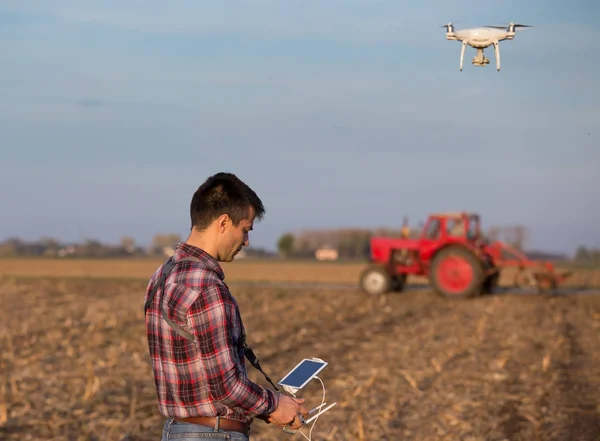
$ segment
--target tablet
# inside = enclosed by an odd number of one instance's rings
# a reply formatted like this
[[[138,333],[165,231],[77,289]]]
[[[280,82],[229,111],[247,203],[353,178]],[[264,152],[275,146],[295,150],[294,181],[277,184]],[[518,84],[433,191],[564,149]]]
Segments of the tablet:
[[[327,366],[327,362],[316,358],[310,359],[305,358],[292,369],[284,378],[277,383],[287,389],[298,390],[304,387],[319,373]]]

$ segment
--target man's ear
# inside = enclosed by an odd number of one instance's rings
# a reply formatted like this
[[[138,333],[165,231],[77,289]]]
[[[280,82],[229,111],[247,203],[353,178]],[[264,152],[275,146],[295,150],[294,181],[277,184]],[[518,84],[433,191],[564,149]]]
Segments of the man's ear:
[[[231,222],[231,221],[230,217],[226,214],[222,214],[222,215],[218,217],[217,222],[218,233],[224,233],[226,229],[230,226]]]

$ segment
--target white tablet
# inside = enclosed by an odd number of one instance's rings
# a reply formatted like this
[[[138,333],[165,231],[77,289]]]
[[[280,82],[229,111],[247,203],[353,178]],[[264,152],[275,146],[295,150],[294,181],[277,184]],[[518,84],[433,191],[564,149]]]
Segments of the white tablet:
[[[294,392],[304,387],[319,373],[329,364],[321,359],[314,358],[312,359],[304,359],[299,363],[282,379],[277,383],[282,386],[283,386],[285,390]]]

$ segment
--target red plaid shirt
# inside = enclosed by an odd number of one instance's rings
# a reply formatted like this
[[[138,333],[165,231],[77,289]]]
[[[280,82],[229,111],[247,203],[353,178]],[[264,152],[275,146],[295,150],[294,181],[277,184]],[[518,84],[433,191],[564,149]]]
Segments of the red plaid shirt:
[[[164,295],[159,289],[146,314],[147,337],[158,399],[158,407],[161,414],[167,417],[218,416],[250,422],[254,416],[273,412],[279,403],[275,392],[264,388],[250,381],[247,376],[242,339],[244,329],[237,303],[224,282],[224,274],[217,260],[199,248],[183,243],[177,247],[173,259],[177,260],[191,255],[202,262],[182,262],[176,265],[165,281]],[[168,305],[166,309],[169,319],[180,325],[195,337],[194,343],[176,333],[163,318],[159,305]],[[145,300],[153,286],[160,279],[161,265],[153,275],[148,285]]]

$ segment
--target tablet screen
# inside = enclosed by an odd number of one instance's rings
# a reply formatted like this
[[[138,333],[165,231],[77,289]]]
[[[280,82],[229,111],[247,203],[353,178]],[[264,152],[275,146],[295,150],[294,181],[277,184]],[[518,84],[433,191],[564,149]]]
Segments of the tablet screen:
[[[289,386],[295,388],[300,388],[315,375],[323,369],[328,364],[324,362],[305,359],[277,384]]]

